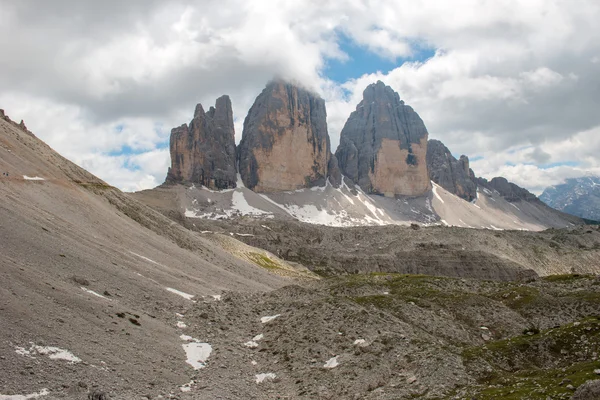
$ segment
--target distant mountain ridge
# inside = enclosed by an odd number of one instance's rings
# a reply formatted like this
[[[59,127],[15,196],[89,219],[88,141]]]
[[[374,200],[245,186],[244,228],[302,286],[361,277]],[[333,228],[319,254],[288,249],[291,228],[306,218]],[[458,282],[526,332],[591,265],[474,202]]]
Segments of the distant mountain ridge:
[[[539,199],[553,208],[582,218],[596,221],[600,221],[600,177],[592,175],[578,178],[573,178],[567,179],[564,183],[546,188]]]

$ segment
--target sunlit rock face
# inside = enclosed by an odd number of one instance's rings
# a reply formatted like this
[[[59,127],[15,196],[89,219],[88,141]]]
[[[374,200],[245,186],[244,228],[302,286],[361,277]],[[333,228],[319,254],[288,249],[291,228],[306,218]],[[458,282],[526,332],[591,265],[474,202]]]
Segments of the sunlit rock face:
[[[257,192],[272,192],[293,190],[315,186],[323,186],[328,178],[335,185],[339,184],[340,176],[336,158],[331,154],[330,141],[327,130],[325,101],[317,95],[307,90],[280,80],[276,80],[269,83],[255,101],[244,122],[243,135],[238,150],[239,171],[245,186]]]
[[[391,197],[398,195],[418,196],[427,192],[431,187],[426,161],[428,132],[422,120],[412,108],[404,103],[393,89],[379,81],[368,86],[363,93],[363,99],[351,114],[341,133],[340,144],[336,152],[341,172],[369,193],[379,194]]]

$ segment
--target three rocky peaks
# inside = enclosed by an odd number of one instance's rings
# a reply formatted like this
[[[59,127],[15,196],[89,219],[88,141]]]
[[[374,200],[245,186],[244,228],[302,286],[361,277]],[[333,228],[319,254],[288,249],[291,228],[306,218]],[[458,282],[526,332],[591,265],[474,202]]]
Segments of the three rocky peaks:
[[[170,142],[171,164],[166,178],[166,183],[193,183],[217,190],[235,188],[238,184],[237,170],[243,184],[252,191],[265,193],[294,190],[325,185],[327,181],[336,188],[342,183],[342,176],[368,193],[383,195],[387,197],[424,195],[430,190],[432,181],[467,201],[475,199],[478,185],[497,190],[510,201],[517,198],[528,199],[530,193],[501,179],[488,182],[474,175],[466,155],[456,160],[445,146],[437,140],[428,140],[428,133],[423,121],[413,109],[404,103],[393,89],[380,81],[370,85],[364,91],[362,100],[350,115],[341,132],[339,147],[333,155],[327,129],[325,101],[317,95],[303,88],[281,80],[274,80],[269,83],[256,99],[244,121],[241,141],[236,148],[232,107],[229,96],[218,97],[215,106],[205,112],[201,104],[197,105],[191,123],[172,129]]]

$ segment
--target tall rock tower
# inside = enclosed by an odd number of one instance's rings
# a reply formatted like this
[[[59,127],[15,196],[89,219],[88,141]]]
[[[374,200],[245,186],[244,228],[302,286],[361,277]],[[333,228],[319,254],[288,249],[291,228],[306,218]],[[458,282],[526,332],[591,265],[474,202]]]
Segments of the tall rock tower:
[[[426,160],[428,133],[424,123],[415,111],[404,103],[393,89],[380,81],[370,85],[363,91],[363,99],[351,114],[341,133],[340,142],[336,154],[342,173],[357,184],[368,193],[379,194],[391,197],[398,195],[416,196],[424,194],[431,189]]]
[[[257,192],[268,192],[285,191],[324,185],[328,177],[335,186],[341,181],[336,158],[331,153],[329,136],[327,131],[325,103],[323,99],[307,90],[280,80],[271,81],[254,102],[244,122],[243,135],[238,150],[238,160],[240,173],[245,186]]]
[[[194,116],[189,126],[185,124],[172,130],[170,140],[171,166],[168,171],[166,182],[171,183],[184,182],[200,184],[212,189],[221,189],[234,188],[236,184],[235,151],[235,144],[232,106],[229,97],[225,95],[217,99],[215,107],[210,107],[209,111],[205,112],[201,104],[196,105]]]

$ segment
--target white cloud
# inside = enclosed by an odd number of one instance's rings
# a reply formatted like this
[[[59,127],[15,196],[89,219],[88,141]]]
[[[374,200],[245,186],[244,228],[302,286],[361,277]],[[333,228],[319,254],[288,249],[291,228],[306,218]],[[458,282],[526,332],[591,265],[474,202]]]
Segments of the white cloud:
[[[51,2],[0,0],[0,49],[4,58],[0,66],[0,104],[14,120],[24,118],[29,128],[61,153],[113,184],[128,190],[160,184],[166,173],[169,152],[163,149],[171,127],[190,121],[196,102],[209,106],[221,94],[229,94],[233,101],[236,132],[238,141],[246,112],[268,79],[275,75],[298,80],[320,92],[327,101],[329,129],[335,149],[344,121],[357,104],[366,85],[380,79],[393,87],[423,118],[432,136],[443,140],[452,151],[485,158],[473,164],[483,176],[505,174],[532,189],[580,170],[573,167],[542,169],[539,163],[581,162],[580,169],[594,169],[600,165],[592,153],[600,150],[596,140],[600,118],[597,112],[599,76],[597,72],[600,5],[596,0],[582,0],[574,7],[564,0],[434,1],[367,0],[305,1],[180,0],[176,1],[144,0],[89,2],[58,0]],[[342,34],[377,55],[393,60],[414,55],[422,48],[435,49],[435,56],[427,61],[407,63],[389,72],[368,74],[338,85],[322,76],[328,58],[350,61],[338,43]],[[122,156],[118,151],[125,145],[136,154]]]

